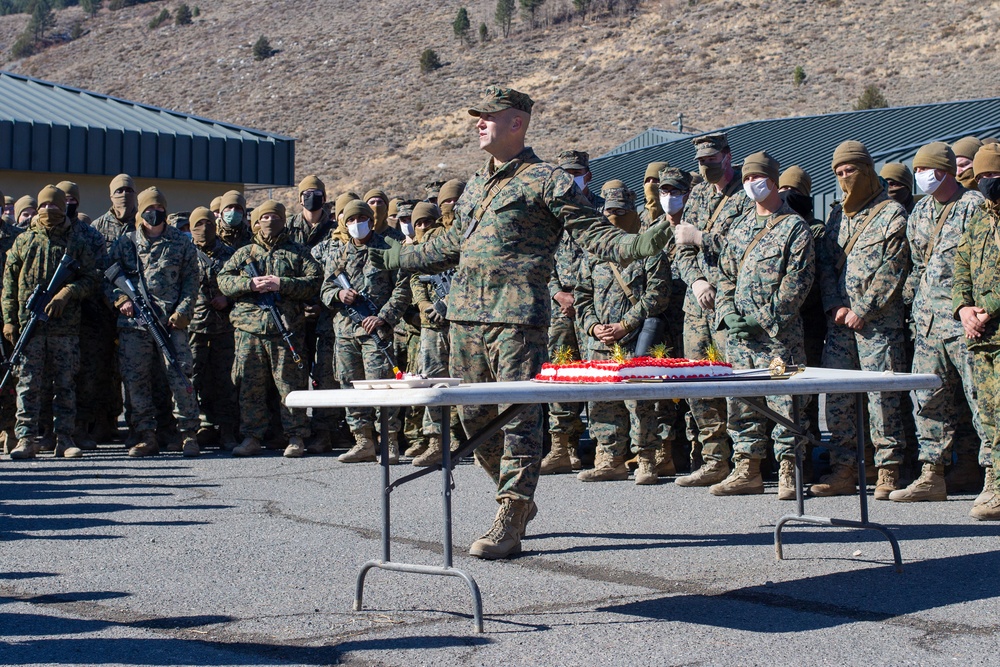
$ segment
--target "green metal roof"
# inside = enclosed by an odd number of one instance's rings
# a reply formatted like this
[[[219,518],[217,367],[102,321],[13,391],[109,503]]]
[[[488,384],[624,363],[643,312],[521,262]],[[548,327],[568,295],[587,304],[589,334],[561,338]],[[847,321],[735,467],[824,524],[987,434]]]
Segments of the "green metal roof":
[[[830,163],[835,147],[849,138],[865,144],[878,167],[887,162],[909,162],[919,147],[933,141],[953,142],[964,136],[1000,136],[1000,98],[981,99],[748,122],[712,131],[727,133],[735,162],[757,151],[766,150],[777,159],[783,168],[797,164],[811,174],[817,217],[838,194],[837,182]],[[650,162],[665,161],[676,167],[692,171],[698,170],[690,137],[618,154],[610,154],[591,160],[593,182],[598,189],[609,179],[621,179],[637,192],[641,192],[645,169]]]
[[[294,184],[294,139],[288,137],[210,120],[6,72],[0,70],[0,169],[112,176],[122,172],[139,177],[288,186]]]

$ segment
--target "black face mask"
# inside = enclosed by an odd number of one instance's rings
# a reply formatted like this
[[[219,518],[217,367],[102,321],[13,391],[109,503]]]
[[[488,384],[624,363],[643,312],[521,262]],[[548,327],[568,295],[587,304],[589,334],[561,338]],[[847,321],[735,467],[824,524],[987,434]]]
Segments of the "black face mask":
[[[991,178],[981,178],[978,183],[978,188],[985,198],[994,203],[1000,200],[1000,178],[995,177]]]
[[[320,210],[323,205],[323,195],[319,193],[310,192],[303,195],[303,207],[310,212],[314,212]]]
[[[66,213],[67,218],[73,219],[76,218],[77,213],[78,209],[78,204],[67,204]]]
[[[144,212],[141,217],[149,226],[154,227],[166,223],[166,212],[154,209]]]
[[[786,203],[797,213],[801,216],[808,222],[813,218],[814,206],[813,199],[794,190],[788,190],[780,193],[782,200]]]

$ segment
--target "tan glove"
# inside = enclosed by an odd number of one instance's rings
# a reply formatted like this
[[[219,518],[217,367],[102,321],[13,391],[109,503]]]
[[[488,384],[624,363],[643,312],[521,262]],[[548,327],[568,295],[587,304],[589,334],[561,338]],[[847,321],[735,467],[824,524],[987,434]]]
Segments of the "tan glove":
[[[706,310],[714,310],[716,291],[705,279],[698,279],[692,285],[692,291],[696,299],[701,307]]]
[[[51,299],[44,309],[47,316],[51,318],[60,318],[69,302],[71,297],[71,293],[68,287],[62,287]]]
[[[3,335],[5,339],[13,345],[15,344],[18,337],[18,329],[17,325],[13,324],[5,324],[3,328]]]
[[[702,243],[702,232],[693,225],[688,223],[683,223],[676,226],[674,233],[675,242],[679,245],[691,245],[700,247]]]
[[[187,329],[190,323],[190,317],[180,312],[174,312],[168,319],[169,323],[174,329],[182,331]]]

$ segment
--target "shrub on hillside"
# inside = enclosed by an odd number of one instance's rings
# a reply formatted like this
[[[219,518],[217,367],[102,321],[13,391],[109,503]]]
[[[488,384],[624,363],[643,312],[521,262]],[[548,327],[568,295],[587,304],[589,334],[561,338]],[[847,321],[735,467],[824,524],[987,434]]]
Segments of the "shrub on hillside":
[[[479,34],[479,38],[481,43],[486,43],[489,39],[489,30],[485,22],[482,22],[480,25],[478,30]]]
[[[427,48],[421,54],[419,62],[421,71],[427,73],[443,66],[437,54],[433,49]]]
[[[190,8],[186,3],[180,5],[177,9],[175,15],[175,23],[179,26],[188,25],[192,23],[192,13]]]
[[[807,77],[804,68],[800,65],[796,66],[793,72],[793,82],[795,86],[799,86],[805,81]]]
[[[170,13],[168,9],[164,8],[161,12],[148,22],[148,27],[150,30],[154,30],[170,19]]]
[[[875,84],[871,84],[866,87],[853,106],[853,109],[857,111],[862,110],[884,108],[889,107],[889,103],[879,88]]]
[[[33,36],[30,32],[26,31],[18,36],[11,48],[11,53],[12,57],[18,59],[26,57],[35,54],[35,42]]]
[[[262,34],[253,45],[252,49],[252,53],[255,60],[261,61],[272,56],[274,52],[267,38]]]

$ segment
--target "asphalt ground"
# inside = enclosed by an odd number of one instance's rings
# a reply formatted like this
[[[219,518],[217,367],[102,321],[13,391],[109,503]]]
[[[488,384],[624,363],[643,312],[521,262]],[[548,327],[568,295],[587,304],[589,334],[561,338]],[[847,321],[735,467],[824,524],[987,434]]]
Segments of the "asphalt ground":
[[[720,498],[668,482],[640,488],[630,482],[582,483],[570,475],[542,478],[536,498],[539,508],[520,557],[500,563],[469,558],[465,548],[490,527],[496,506],[488,477],[466,461],[453,474],[455,565],[475,578],[482,590],[486,633],[473,633],[471,597],[460,579],[373,570],[367,580],[364,611],[352,612],[355,577],[365,560],[379,557],[379,468],[374,464],[341,464],[332,456],[286,460],[275,452],[245,461],[212,450],[195,460],[171,453],[148,459],[129,459],[120,445],[105,445],[80,460],[0,460],[0,664],[7,665],[679,665],[995,665],[1000,627],[1000,524],[971,521],[972,494],[937,503],[903,504],[871,501],[871,519],[889,526],[899,540],[905,565],[902,575],[893,570],[889,543],[875,532],[794,524],[786,530],[785,561],[774,559],[773,524],[794,505],[777,499],[773,480],[763,496]],[[408,562],[441,563],[441,478],[439,472],[402,487],[393,494],[393,559]],[[811,514],[857,518],[857,496],[807,500]],[[414,469],[399,465],[393,476]]]

